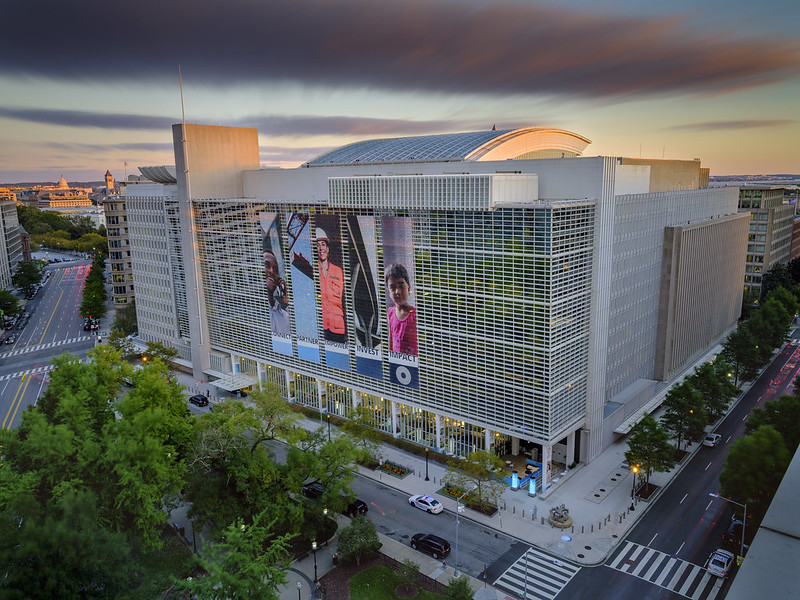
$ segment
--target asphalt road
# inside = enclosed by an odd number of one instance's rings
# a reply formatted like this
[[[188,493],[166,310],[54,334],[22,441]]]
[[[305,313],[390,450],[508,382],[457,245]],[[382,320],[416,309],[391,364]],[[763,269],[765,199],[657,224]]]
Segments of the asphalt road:
[[[43,287],[33,299],[28,302],[25,308],[31,315],[27,326],[22,330],[9,331],[17,337],[15,343],[0,345],[0,413],[3,428],[12,428],[19,424],[21,415],[28,406],[35,403],[45,389],[53,356],[66,352],[82,356],[95,344],[95,337],[82,330],[82,320],[79,313],[85,279],[91,264],[87,261],[77,261],[72,263],[48,266],[45,271],[50,274]]]
[[[744,435],[744,422],[754,407],[785,393],[791,393],[792,384],[798,372],[797,359],[793,356],[796,346],[788,345],[767,368],[739,402],[714,431],[723,435],[721,444],[713,448],[701,447],[652,506],[640,504],[639,509],[647,511],[615,553],[601,567],[581,569],[557,597],[570,600],[612,598],[616,600],[677,599],[684,598],[718,600],[725,598],[731,578],[719,579],[705,573],[704,564],[711,552],[721,546],[721,537],[730,521],[732,508],[727,501],[709,496],[719,490],[718,478],[731,444]]]

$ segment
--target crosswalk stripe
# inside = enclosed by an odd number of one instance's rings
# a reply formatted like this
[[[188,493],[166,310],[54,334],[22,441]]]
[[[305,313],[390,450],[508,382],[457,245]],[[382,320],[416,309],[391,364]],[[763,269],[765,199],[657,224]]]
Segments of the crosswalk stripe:
[[[530,548],[512,564],[494,581],[493,585],[515,596],[521,596],[527,589],[527,597],[538,600],[553,600],[581,568],[564,563]]]
[[[667,576],[670,572],[677,561],[677,559],[671,557],[668,561],[667,565],[661,573],[659,577],[652,583],[654,583],[659,586],[661,586],[663,581]]]

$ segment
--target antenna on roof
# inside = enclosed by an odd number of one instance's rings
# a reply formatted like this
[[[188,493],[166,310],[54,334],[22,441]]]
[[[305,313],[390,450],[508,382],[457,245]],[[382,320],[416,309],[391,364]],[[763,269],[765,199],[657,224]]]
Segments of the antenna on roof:
[[[496,124],[494,124],[492,128],[492,131],[496,131],[497,129]]]
[[[181,103],[182,119],[182,123],[185,129],[185,118],[184,103],[182,87],[182,81],[181,68],[178,64],[179,76],[179,83]]]

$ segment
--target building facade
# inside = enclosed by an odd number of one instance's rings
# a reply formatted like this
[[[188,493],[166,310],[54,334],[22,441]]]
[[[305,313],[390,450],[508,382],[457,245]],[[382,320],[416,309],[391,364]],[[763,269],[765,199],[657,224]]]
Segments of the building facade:
[[[12,278],[17,268],[18,263],[23,259],[23,250],[17,213],[15,194],[5,189],[0,189],[0,289],[10,289],[12,285]]]
[[[746,186],[739,189],[739,209],[748,212],[751,216],[744,284],[744,302],[748,304],[758,303],[761,292],[761,282],[763,274],[776,264],[789,262],[791,254],[793,225],[795,213],[795,203],[784,202],[784,188],[769,186]]]
[[[529,453],[542,464],[540,484],[548,488],[565,465],[593,459],[620,434],[614,432],[662,389],[701,359],[737,322],[749,216],[737,213],[737,190],[699,188],[704,173],[698,161],[625,162],[616,157],[582,157],[589,140],[561,129],[535,128],[361,142],[325,154],[296,169],[259,169],[257,131],[189,125],[175,126],[177,227],[163,218],[161,239],[181,235],[170,252],[181,250],[191,359],[194,374],[226,390],[270,381],[288,400],[344,417],[363,406],[377,429],[441,452],[463,455],[478,449],[504,454]],[[165,215],[172,199],[139,206],[130,221],[144,219],[149,209]],[[153,293],[168,295],[167,279],[154,284]],[[707,279],[713,279],[715,294],[709,294]],[[140,320],[140,336],[149,327]]]
[[[103,209],[109,250],[108,261],[108,268],[113,302],[115,309],[123,308],[132,302],[134,298],[134,284],[131,259],[131,249],[126,200],[125,196],[109,196],[103,204]]]

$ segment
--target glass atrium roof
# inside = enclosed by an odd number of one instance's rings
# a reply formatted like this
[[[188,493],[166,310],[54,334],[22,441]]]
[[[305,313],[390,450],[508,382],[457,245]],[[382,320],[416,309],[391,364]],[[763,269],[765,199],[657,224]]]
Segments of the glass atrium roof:
[[[315,166],[338,164],[427,161],[463,161],[471,153],[485,144],[515,130],[489,130],[483,131],[396,138],[365,140],[333,149],[309,161],[308,165]]]

